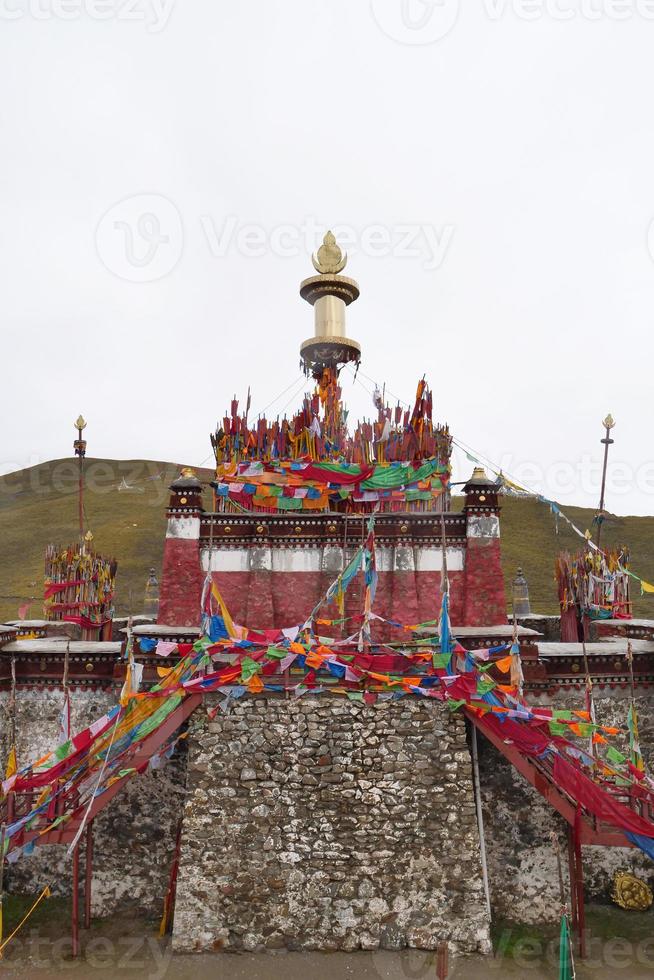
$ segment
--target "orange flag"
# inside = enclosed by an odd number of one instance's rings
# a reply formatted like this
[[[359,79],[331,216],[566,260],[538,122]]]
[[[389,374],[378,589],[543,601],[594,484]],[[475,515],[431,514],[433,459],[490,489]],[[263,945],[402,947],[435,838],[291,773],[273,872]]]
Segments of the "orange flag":
[[[510,671],[512,662],[512,656],[510,655],[499,660],[494,662],[494,666],[504,673],[508,673]]]
[[[250,679],[247,686],[249,691],[254,694],[262,692],[264,689],[264,684],[258,675],[254,674]]]

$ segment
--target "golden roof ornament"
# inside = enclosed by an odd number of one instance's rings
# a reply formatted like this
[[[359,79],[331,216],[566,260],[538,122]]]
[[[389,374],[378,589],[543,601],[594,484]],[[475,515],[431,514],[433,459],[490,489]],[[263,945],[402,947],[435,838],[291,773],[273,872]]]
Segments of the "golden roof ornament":
[[[85,420],[81,414],[80,414],[74,424],[74,427],[81,431],[85,428],[87,424]]]
[[[610,412],[603,421],[604,426],[607,430],[611,430],[616,424]]]
[[[187,478],[195,478],[196,476],[194,469],[190,467],[183,467],[181,470],[181,476]]]
[[[342,251],[336,241],[335,237],[331,231],[327,231],[323,239],[323,243],[318,250],[316,255],[312,255],[312,262],[316,271],[323,275],[331,275],[340,273],[346,265],[347,261],[347,254],[343,255]]]
[[[652,890],[646,883],[627,871],[619,871],[615,873],[612,899],[616,904],[625,909],[639,911],[647,911],[651,906],[654,900]]]

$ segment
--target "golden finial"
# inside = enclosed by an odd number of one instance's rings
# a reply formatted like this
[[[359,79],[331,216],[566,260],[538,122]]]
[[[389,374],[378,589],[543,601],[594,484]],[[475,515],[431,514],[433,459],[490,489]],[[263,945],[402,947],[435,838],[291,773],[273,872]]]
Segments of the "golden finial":
[[[603,420],[603,424],[606,429],[612,429],[616,424],[611,414],[608,414],[606,418]]]
[[[181,471],[181,476],[187,478],[195,478],[196,476],[195,472],[192,468],[188,467],[184,467]]]
[[[93,536],[92,531],[88,530],[85,535],[85,541],[90,544],[93,540]]]
[[[343,255],[342,251],[338,245],[332,232],[328,231],[324,236],[323,243],[318,250],[317,255],[312,256],[312,260],[314,267],[319,273],[324,275],[331,274],[338,274],[343,270],[347,262],[347,254]]]
[[[85,428],[87,424],[85,420],[81,414],[80,414],[74,424],[74,427],[81,431]]]

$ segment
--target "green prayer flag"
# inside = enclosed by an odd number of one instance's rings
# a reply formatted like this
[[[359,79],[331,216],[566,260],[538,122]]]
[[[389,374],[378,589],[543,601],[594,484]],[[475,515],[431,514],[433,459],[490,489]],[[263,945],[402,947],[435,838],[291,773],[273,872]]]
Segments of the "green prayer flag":
[[[559,965],[559,980],[574,980],[575,973],[574,968],[567,915],[563,914],[561,919],[560,940]]]
[[[446,668],[449,664],[452,655],[449,653],[433,653],[433,666],[436,668]]]
[[[276,498],[275,497],[278,509],[283,510],[297,510],[302,509],[303,502],[301,498],[282,497],[284,496]]]
[[[72,749],[72,742],[69,740],[56,748],[54,754],[57,759],[61,761],[67,757],[70,753]]]
[[[607,759],[615,764],[620,765],[626,762],[626,757],[616,749],[612,746],[609,746],[606,752]]]
[[[279,648],[272,646],[267,649],[267,656],[277,659],[282,659],[290,653],[287,649]]]
[[[248,681],[260,669],[260,665],[249,657],[245,657],[241,664],[241,679],[244,681]]]
[[[496,687],[496,683],[490,678],[483,678],[477,681],[477,693],[482,695],[487,693]]]
[[[558,735],[565,736],[568,732],[568,726],[564,723],[550,721],[549,724],[550,733],[553,735]]]
[[[176,692],[167,698],[165,702],[148,718],[141,723],[136,730],[133,741],[139,741],[156,729],[178,706],[182,700],[182,692]]]

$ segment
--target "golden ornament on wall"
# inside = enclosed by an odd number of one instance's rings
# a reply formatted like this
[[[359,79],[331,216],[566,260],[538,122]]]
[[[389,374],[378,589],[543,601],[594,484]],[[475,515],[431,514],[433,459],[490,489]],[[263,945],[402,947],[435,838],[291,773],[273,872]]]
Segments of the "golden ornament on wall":
[[[614,876],[612,899],[618,906],[628,910],[645,911],[651,907],[654,900],[652,889],[646,883],[627,871],[617,871]]]

